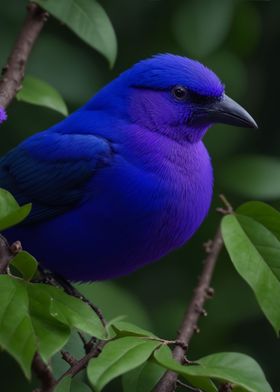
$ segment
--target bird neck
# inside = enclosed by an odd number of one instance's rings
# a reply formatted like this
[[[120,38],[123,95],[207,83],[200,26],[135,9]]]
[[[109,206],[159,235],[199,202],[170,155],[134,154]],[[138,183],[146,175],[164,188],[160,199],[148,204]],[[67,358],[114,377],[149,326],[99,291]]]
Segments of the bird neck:
[[[159,173],[164,177],[174,181],[174,174],[185,177],[185,181],[191,180],[197,177],[198,181],[201,175],[210,175],[210,183],[212,180],[212,169],[210,159],[207,151],[202,141],[191,143],[187,140],[180,140],[172,139],[164,134],[152,131],[149,128],[141,127],[135,123],[125,128],[121,128],[120,132],[126,134],[122,138],[122,142],[121,153],[130,161],[137,165],[140,163],[145,170],[155,173]]]

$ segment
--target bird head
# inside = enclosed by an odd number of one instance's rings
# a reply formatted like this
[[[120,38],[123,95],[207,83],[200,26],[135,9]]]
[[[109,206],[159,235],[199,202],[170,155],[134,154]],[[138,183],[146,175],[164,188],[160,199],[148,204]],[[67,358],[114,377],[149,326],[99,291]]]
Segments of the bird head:
[[[169,137],[180,140],[187,140],[192,143],[199,141],[210,126],[216,123],[223,123],[241,127],[257,128],[257,124],[247,111],[225,94],[224,86],[215,73],[197,61],[184,57],[168,54],[160,54],[146,60],[141,61],[125,72],[118,78],[115,90],[120,94],[125,91],[126,107],[133,121],[145,127],[164,134]]]

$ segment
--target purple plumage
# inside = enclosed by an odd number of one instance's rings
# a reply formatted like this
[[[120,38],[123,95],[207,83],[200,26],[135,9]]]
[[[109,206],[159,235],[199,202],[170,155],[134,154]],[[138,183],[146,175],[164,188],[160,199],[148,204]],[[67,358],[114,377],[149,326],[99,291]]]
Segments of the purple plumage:
[[[7,116],[6,112],[4,108],[0,107],[0,124],[5,121],[7,120]]]
[[[195,232],[207,214],[211,202],[213,181],[211,162],[202,140],[204,134],[213,123],[222,122],[240,126],[256,127],[255,122],[245,110],[225,95],[222,83],[214,73],[196,61],[166,53],[140,62],[124,73],[105,87],[83,107],[55,126],[26,140],[0,160],[0,186],[9,189],[20,203],[32,201],[33,207],[30,217],[21,225],[6,232],[10,240],[21,239],[24,246],[46,267],[72,280],[94,280],[107,279],[126,274],[161,257],[184,244]]]

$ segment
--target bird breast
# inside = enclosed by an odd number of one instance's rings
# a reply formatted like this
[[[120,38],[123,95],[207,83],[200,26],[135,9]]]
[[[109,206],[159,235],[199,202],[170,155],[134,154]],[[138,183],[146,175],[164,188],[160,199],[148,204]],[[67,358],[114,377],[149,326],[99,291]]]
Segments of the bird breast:
[[[152,238],[157,238],[159,242],[164,243],[164,247],[172,249],[182,245],[190,238],[200,225],[208,212],[212,197],[213,179],[211,162],[207,150],[201,141],[195,144],[185,143],[180,144],[176,141],[156,135],[148,138],[135,139],[126,150],[134,153],[126,157],[127,161],[140,172],[134,174],[133,187],[137,193],[136,198],[140,197],[140,203],[142,211],[150,212],[152,218],[148,225]]]

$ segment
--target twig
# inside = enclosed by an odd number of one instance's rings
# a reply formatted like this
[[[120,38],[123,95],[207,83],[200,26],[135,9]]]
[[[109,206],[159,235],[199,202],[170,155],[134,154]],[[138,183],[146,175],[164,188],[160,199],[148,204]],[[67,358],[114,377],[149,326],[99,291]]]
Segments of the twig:
[[[222,384],[219,388],[219,392],[231,392],[233,389],[233,384],[229,383],[224,383],[226,384]]]
[[[10,247],[6,239],[1,234],[0,236],[0,274],[2,274],[6,272],[8,265],[10,261],[13,257]]]
[[[104,316],[101,310],[94,304],[89,300],[77,289],[68,281],[62,277],[55,274],[51,274],[54,280],[63,288],[66,293],[70,295],[79,299],[84,302],[96,313],[100,320],[103,326],[106,327],[106,321]]]
[[[26,64],[34,44],[42,29],[48,17],[47,13],[34,3],[30,3],[27,8],[28,12],[26,18],[5,66],[2,71],[2,76],[0,82],[0,108],[7,108],[7,107],[20,89],[24,75]],[[51,392],[61,379],[68,375],[73,376],[85,367],[91,358],[98,356],[107,341],[99,341],[93,348],[92,341],[88,346],[88,352],[82,359],[77,360],[68,353],[62,351],[62,356],[64,360],[70,364],[70,369],[63,374],[59,380],[55,380],[51,370],[44,362],[38,353],[35,354],[33,361],[32,368],[41,382],[41,388],[37,389],[33,392]],[[10,246],[5,238],[0,235],[0,273],[5,273],[11,260],[14,256],[21,248],[20,243],[16,242]],[[80,293],[68,282],[62,284],[61,280],[57,280],[52,277],[48,281],[49,284],[57,285],[57,283],[74,296],[79,298],[88,304],[96,313],[105,327],[106,320],[100,310]],[[5,115],[4,110],[2,115]]]
[[[97,357],[100,353],[107,342],[108,341],[100,341],[95,345],[97,346],[93,347],[91,351],[79,360],[74,363],[57,381],[56,383],[59,383],[64,377],[69,376],[73,377],[83,369],[85,368],[90,360],[91,359]]]
[[[53,377],[53,382],[49,390],[43,390],[43,379],[41,379],[42,383],[42,388],[33,392],[52,392],[54,387],[65,377],[68,376],[74,377],[78,373],[86,367],[91,358],[97,357],[100,353],[107,342],[102,340],[98,341],[94,346],[95,339],[88,342],[85,341],[83,337],[82,338],[86,354],[79,361],[75,358],[69,353],[65,351],[61,350],[61,355],[63,360],[67,362],[71,367],[56,381]],[[82,300],[88,304],[95,311],[96,307],[88,300],[66,280],[51,273],[47,273],[41,269],[40,270],[41,274],[45,283],[50,284],[57,287],[58,285],[64,289],[68,294],[76,297]],[[101,312],[100,313],[102,317],[101,321],[106,327],[106,322]],[[37,376],[39,376],[37,371]]]
[[[223,194],[220,194],[219,196],[225,207],[223,208],[217,208],[216,211],[222,213],[223,215],[232,214],[234,210],[233,209],[233,208],[227,199]]]
[[[36,353],[33,359],[32,368],[34,372],[37,376],[41,383],[41,387],[34,390],[33,392],[52,392],[55,384],[56,382],[55,378],[54,378],[51,370],[48,365],[44,362],[38,353]]]
[[[10,262],[15,256],[16,254],[22,250],[21,243],[18,241],[16,241],[10,246],[8,242],[5,237],[0,234],[0,274],[4,274],[7,272],[8,266]]]
[[[64,361],[68,363],[71,367],[75,365],[77,363],[77,359],[72,356],[69,352],[63,350],[59,351],[61,352],[61,356]]]
[[[43,270],[43,269],[39,267],[39,270],[42,277],[42,279],[38,281],[43,281],[44,283],[49,284],[56,287],[60,287],[68,294],[74,297],[79,299],[84,302],[96,313],[104,327],[107,325],[106,320],[101,310],[94,304],[89,300],[77,289],[68,281],[64,278],[58,275],[51,272],[47,272]],[[85,344],[83,337],[82,339],[83,343]]]
[[[97,341],[98,340],[94,337],[87,341],[83,334],[80,332],[78,332],[78,334],[82,342],[84,349],[85,353],[88,354],[96,343]]]
[[[29,56],[35,42],[47,18],[47,13],[34,3],[30,3],[27,8],[28,12],[24,23],[9,57],[6,65],[2,71],[2,77],[0,83],[0,107],[6,108],[10,103],[18,91],[21,87],[21,83],[23,79],[26,65]]]
[[[21,87],[21,83],[24,77],[25,66],[34,44],[47,18],[47,13],[34,3],[30,3],[27,8],[28,12],[26,18],[5,66],[2,71],[2,76],[0,82],[0,107],[5,109],[9,105],[14,97]],[[41,389],[37,390],[43,392],[52,392],[55,380],[49,367],[43,361],[37,352],[33,359],[32,368],[41,382]],[[0,274],[7,273],[9,263],[12,259],[22,248],[18,240],[10,246],[6,239],[0,234]]]
[[[191,385],[188,385],[179,380],[177,380],[176,383],[177,385],[182,387],[190,391],[195,392],[202,392],[201,390],[190,386]]]
[[[210,284],[215,266],[219,255],[223,246],[223,242],[220,227],[219,227],[212,242],[207,244],[206,251],[207,255],[202,272],[200,277],[191,302],[186,311],[177,337],[177,343],[174,348],[173,353],[174,359],[183,364],[185,360],[185,350],[184,346],[187,347],[194,333],[199,331],[197,324],[199,319],[202,314],[205,314],[204,305],[206,299],[213,296],[214,290],[210,286]],[[153,392],[172,392],[175,388],[178,376],[175,372],[167,371],[155,387]],[[218,210],[224,214],[232,213],[233,209],[229,203],[223,195],[221,195],[221,199],[225,205],[225,209],[220,209]]]

